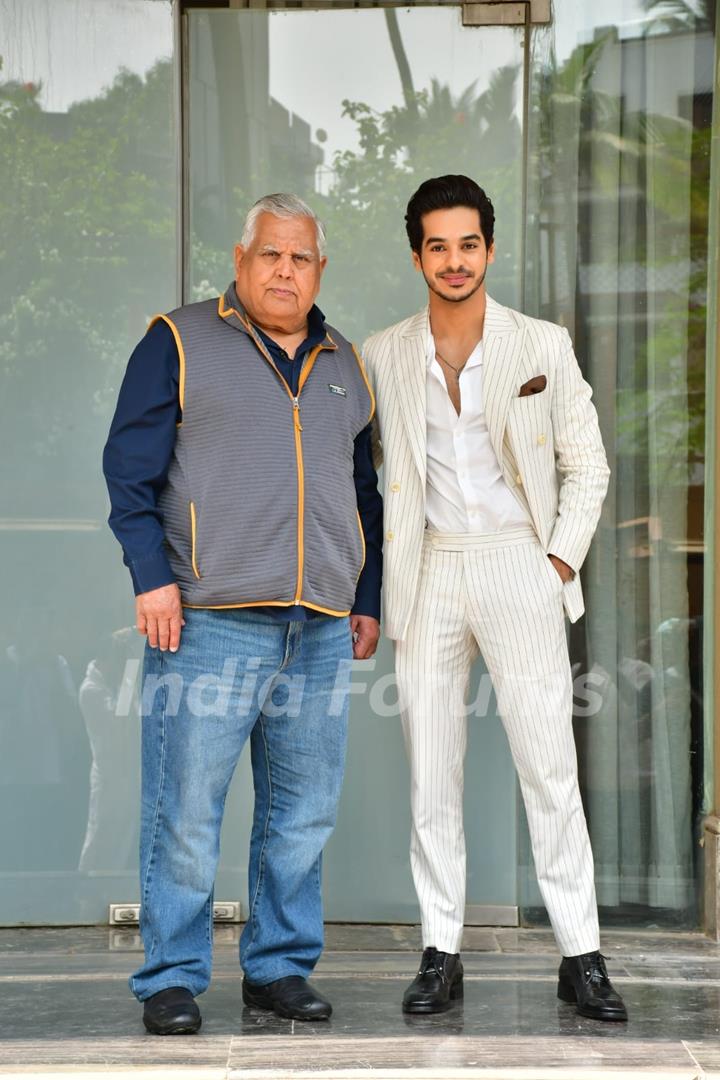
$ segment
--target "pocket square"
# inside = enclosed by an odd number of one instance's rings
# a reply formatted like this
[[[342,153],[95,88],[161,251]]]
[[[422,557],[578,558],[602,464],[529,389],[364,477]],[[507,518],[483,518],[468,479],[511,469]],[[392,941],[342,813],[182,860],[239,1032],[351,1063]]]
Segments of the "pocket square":
[[[545,375],[538,375],[529,380],[520,387],[518,396],[528,396],[542,392],[546,388],[547,380]]]

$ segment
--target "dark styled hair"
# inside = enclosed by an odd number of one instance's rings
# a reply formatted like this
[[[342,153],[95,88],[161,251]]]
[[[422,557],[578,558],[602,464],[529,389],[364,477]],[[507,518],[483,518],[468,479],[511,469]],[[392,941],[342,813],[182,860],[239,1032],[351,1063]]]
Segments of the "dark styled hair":
[[[412,250],[419,253],[422,247],[423,235],[422,216],[435,210],[464,206],[478,210],[482,234],[488,250],[493,241],[495,216],[493,206],[485,191],[472,179],[463,175],[446,175],[427,180],[421,184],[409,201],[405,217],[407,235]]]

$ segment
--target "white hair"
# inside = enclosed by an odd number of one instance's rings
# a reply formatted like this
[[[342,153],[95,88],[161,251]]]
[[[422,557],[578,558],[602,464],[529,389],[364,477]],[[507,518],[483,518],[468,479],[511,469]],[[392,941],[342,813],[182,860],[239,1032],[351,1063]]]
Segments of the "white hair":
[[[262,197],[251,207],[245,219],[241,239],[242,246],[246,248],[253,242],[257,221],[261,214],[267,213],[280,218],[297,218],[306,217],[311,219],[315,224],[318,250],[320,257],[324,257],[326,253],[326,237],[325,228],[322,222],[307,204],[296,195],[285,193],[276,193]]]

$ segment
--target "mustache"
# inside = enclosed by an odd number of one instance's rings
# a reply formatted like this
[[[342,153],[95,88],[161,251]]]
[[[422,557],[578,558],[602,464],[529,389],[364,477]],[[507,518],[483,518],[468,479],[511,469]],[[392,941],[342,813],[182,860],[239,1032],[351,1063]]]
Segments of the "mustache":
[[[473,277],[474,275],[472,271],[463,267],[455,269],[451,269],[447,271],[443,272],[438,275],[441,278],[452,276],[456,276],[461,274]]]

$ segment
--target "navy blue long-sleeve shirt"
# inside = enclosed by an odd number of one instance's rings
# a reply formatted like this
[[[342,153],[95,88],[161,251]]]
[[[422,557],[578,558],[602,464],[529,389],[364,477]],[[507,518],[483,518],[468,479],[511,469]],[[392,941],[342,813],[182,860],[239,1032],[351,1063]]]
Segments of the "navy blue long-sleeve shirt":
[[[121,545],[125,564],[129,567],[136,595],[171,583],[175,580],[165,549],[163,525],[157,501],[166,483],[176,436],[176,425],[181,419],[179,400],[179,359],[173,334],[166,322],[157,321],[134,350],[125,373],[104,454],[103,465],[111,503],[110,526]],[[354,478],[358,509],[365,539],[366,560],[357,585],[353,613],[379,617],[382,570],[382,501],[372,460],[370,424],[357,435],[354,448]],[[309,351],[326,337],[323,313],[315,305],[308,316],[308,336],[291,357],[271,338],[256,327],[276,366],[296,395],[302,364]],[[299,605],[288,608],[266,607],[257,608],[282,620],[304,620],[320,614]]]

